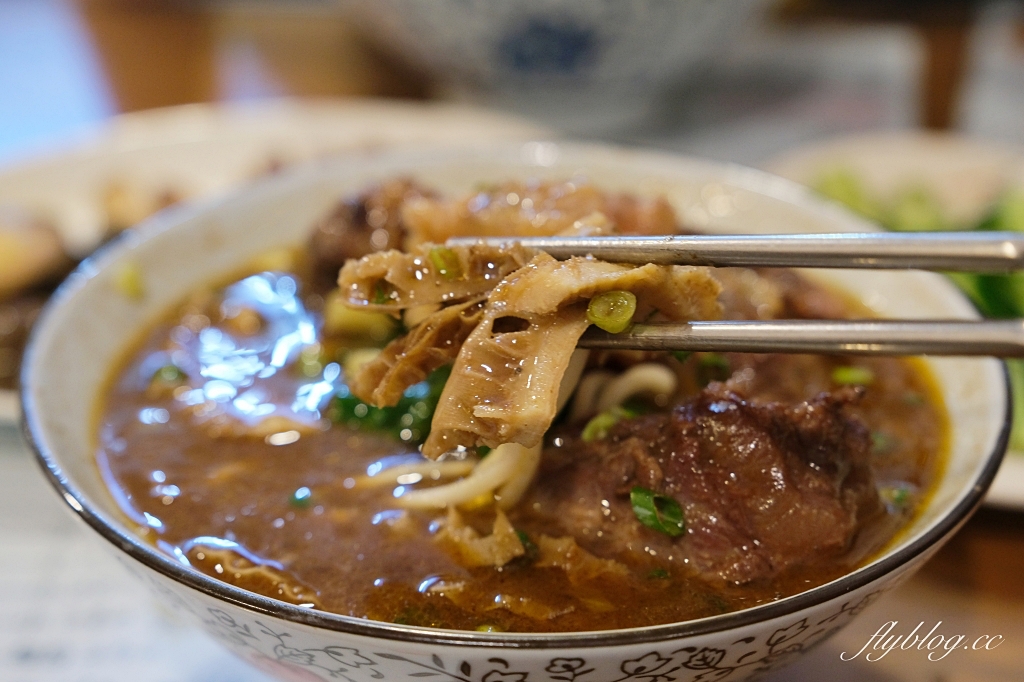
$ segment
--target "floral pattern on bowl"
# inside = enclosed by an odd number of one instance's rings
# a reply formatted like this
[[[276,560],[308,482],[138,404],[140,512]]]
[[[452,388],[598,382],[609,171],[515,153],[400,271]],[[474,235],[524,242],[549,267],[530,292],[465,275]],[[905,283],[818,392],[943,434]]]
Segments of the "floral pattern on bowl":
[[[571,131],[592,131],[614,128],[643,115],[663,86],[721,52],[730,35],[738,31],[765,0],[502,0],[349,0],[348,4],[370,40],[431,75],[434,80],[458,95],[540,118]]]

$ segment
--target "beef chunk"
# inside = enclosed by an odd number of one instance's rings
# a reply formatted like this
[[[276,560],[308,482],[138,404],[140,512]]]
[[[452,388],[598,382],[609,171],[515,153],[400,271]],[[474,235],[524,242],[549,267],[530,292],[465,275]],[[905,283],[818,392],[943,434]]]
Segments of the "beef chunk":
[[[433,192],[420,187],[410,180],[398,179],[375,186],[340,202],[333,211],[315,225],[308,245],[313,261],[316,284],[323,283],[328,290],[333,287],[340,269],[347,259],[358,258],[374,252],[402,248],[406,231],[400,215],[402,204],[412,197],[433,196]]]
[[[667,412],[620,422],[604,440],[588,443],[564,438],[562,447],[549,448],[531,498],[519,507],[523,525],[552,524],[577,537],[581,545],[598,555],[636,563],[669,561],[686,563],[705,578],[740,583],[770,578],[793,566],[814,564],[842,553],[849,547],[862,520],[881,509],[869,464],[870,438],[864,426],[844,413],[844,406],[860,398],[858,389],[847,389],[793,405],[751,403],[715,383],[692,401]],[[685,511],[687,532],[675,540],[641,525],[631,510],[628,493],[637,484],[676,499]]]

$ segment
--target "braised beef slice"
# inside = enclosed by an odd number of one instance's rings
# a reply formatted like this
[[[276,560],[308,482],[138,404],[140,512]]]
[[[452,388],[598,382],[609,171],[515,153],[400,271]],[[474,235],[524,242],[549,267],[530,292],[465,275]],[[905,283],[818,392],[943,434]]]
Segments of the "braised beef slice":
[[[400,210],[403,202],[412,197],[434,196],[434,192],[426,189],[407,179],[398,179],[382,183],[341,201],[332,212],[316,224],[310,238],[309,251],[312,257],[315,280],[314,288],[322,279],[326,289],[333,288],[339,271],[347,259],[358,258],[373,252],[402,248],[406,230],[401,219]]]
[[[549,448],[531,498],[519,506],[522,525],[554,524],[597,555],[641,564],[656,561],[685,562],[707,579],[743,583],[768,578],[796,565],[811,565],[842,553],[852,542],[860,521],[881,509],[869,464],[870,438],[864,426],[844,413],[844,406],[860,398],[858,389],[845,389],[794,405],[750,403],[715,383],[695,399],[668,412],[621,421],[604,440],[588,443],[566,439],[561,447]],[[637,484],[677,499],[685,513],[687,532],[675,540],[641,525],[631,510],[628,491]]]

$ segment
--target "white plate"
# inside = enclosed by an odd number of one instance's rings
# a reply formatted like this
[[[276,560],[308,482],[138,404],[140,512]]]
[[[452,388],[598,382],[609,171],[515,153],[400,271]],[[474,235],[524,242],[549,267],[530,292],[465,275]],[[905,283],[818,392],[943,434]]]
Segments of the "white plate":
[[[72,251],[86,254],[102,236],[105,220],[101,197],[111,182],[122,182],[131,187],[158,192],[171,188],[192,200],[224,192],[256,178],[271,160],[288,165],[348,152],[419,143],[435,143],[454,146],[498,140],[523,140],[550,135],[532,123],[491,112],[459,105],[375,100],[337,100],[303,101],[288,99],[241,105],[197,104],[123,115],[59,149],[0,170],[0,205],[17,205],[52,221]],[[17,420],[18,406],[15,391],[0,390],[0,422]]]
[[[841,138],[796,149],[767,164],[767,170],[804,184],[813,185],[822,173],[839,169],[849,170],[860,179],[871,196],[884,199],[910,187],[923,187],[932,192],[949,218],[957,224],[969,225],[979,220],[1003,191],[1012,186],[1024,188],[1024,149],[952,135],[916,132],[891,132]],[[986,504],[1024,511],[1024,452],[1010,451],[985,499]]]

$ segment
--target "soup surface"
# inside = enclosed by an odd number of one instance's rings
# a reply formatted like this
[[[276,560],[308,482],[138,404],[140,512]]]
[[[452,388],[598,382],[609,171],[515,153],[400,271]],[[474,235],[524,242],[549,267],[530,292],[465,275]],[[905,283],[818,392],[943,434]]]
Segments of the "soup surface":
[[[399,246],[417,219],[395,207],[415,200],[418,212],[454,205],[403,182],[373,189],[344,203],[319,226],[308,249],[268,256],[230,284],[201,288],[147,332],[112,378],[99,410],[97,463],[121,509],[155,545],[210,576],[267,596],[325,611],[411,625],[503,631],[581,631],[653,625],[724,613],[792,595],[847,573],[883,547],[913,514],[935,479],[945,446],[945,413],[924,364],[904,359],[779,355],[594,352],[580,362],[583,377],[535,446],[523,447],[509,475],[495,473],[510,461],[509,449],[468,442],[431,461],[420,450],[445,408],[453,387],[465,369],[463,359],[427,362],[382,408],[353,394],[379,356],[374,350],[425,327],[406,308],[400,317],[346,307],[333,283],[344,259]],[[718,298],[726,318],[858,317],[856,305],[787,271],[716,270],[723,289]],[[622,231],[657,233],[650,225],[676,221],[663,203],[599,194],[602,211]],[[508,207],[508,186],[480,192],[506,201],[499,218],[506,227],[522,215],[522,196],[553,196],[550,186],[517,189],[519,206]],[[440,282],[457,266],[460,285],[473,276],[464,256],[430,250]],[[608,386],[629,372],[656,377],[617,401]],[[479,198],[466,215],[481,223],[458,232],[488,234]],[[483,494],[460,494],[489,476],[496,477]],[[492,334],[529,334],[531,329],[492,330]],[[468,297],[426,312],[437,316]]]

